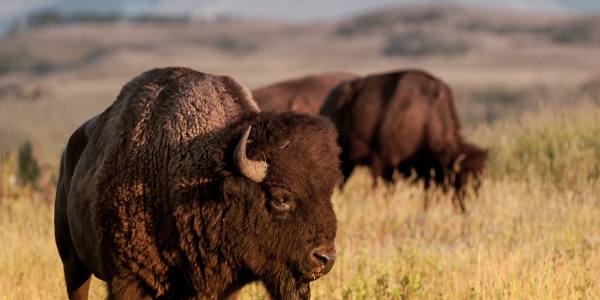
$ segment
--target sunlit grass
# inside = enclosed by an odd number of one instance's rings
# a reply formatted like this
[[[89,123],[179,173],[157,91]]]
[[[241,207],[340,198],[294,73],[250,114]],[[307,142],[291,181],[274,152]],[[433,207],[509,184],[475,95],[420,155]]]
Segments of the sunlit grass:
[[[471,194],[467,200],[467,213],[463,215],[453,210],[449,196],[436,189],[425,191],[418,185],[401,181],[392,189],[372,189],[368,173],[363,168],[354,174],[345,190],[336,192],[333,199],[339,223],[337,241],[338,258],[332,272],[312,284],[313,299],[600,299],[600,107],[588,104],[575,107],[557,110],[545,109],[538,114],[525,116],[517,122],[478,127],[469,132],[470,139],[491,149],[491,155],[487,177],[477,194]],[[9,181],[11,159],[4,158],[0,190],[0,219],[2,254],[0,258],[0,299],[64,299],[66,295],[61,265],[54,243],[52,224],[53,195],[41,194],[28,188],[14,188]],[[243,289],[240,299],[265,299],[264,289],[257,284]],[[105,294],[102,282],[93,279],[91,299],[102,299]],[[424,198],[430,202],[428,209],[424,208]]]

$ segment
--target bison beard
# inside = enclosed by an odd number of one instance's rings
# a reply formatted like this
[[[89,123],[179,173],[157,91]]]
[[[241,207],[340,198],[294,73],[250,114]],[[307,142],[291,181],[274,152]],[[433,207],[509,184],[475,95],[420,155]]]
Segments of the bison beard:
[[[280,299],[301,300],[305,300],[310,299],[310,287],[308,283],[306,282],[291,281],[291,280],[283,284],[272,284],[266,283],[267,289],[269,292],[269,296],[273,299]],[[284,280],[280,282],[285,282]]]
[[[324,118],[288,112],[260,112],[248,91],[231,78],[204,74],[184,67],[149,70],[125,85],[113,105],[100,115],[89,120],[73,133],[62,156],[55,211],[55,235],[70,299],[86,299],[91,274],[107,282],[109,299],[211,299],[234,298],[243,286],[254,281],[262,281],[272,299],[310,299],[310,281],[328,273],[335,260],[334,240],[338,228],[331,199],[334,187],[342,180],[335,126]]]

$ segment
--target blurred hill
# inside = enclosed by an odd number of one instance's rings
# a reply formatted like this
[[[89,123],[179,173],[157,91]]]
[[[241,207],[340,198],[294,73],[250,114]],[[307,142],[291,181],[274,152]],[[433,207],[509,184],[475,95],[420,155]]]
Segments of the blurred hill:
[[[395,6],[442,4],[485,7],[510,11],[514,13],[525,12],[585,13],[600,12],[600,2],[584,0],[547,0],[527,1],[521,0],[509,1],[475,0],[373,0],[368,1],[356,0],[341,1],[337,0],[320,1],[316,0],[292,1],[262,0],[249,2],[244,0],[206,0],[200,1],[178,0],[107,0],[103,1],[81,0],[0,0],[0,37],[9,31],[18,31],[41,24],[38,22],[75,22],[92,18],[99,20],[113,20],[118,19],[128,21],[147,18],[174,18],[196,20],[213,20],[221,18],[282,20],[298,22],[333,21]]]
[[[599,100],[600,86],[600,21],[599,15],[587,15],[504,11],[443,5],[421,5],[388,9],[333,21],[295,23],[272,20],[254,20],[223,18],[197,20],[178,17],[146,17],[130,20],[102,15],[82,16],[77,20],[65,19],[60,15],[38,15],[37,25],[9,35],[0,40],[0,152],[15,151],[25,140],[30,140],[42,161],[55,164],[70,133],[85,120],[101,112],[111,103],[126,82],[147,69],[173,65],[190,67],[204,72],[229,75],[251,88],[288,78],[317,72],[337,70],[354,72],[365,75],[397,69],[418,68],[428,70],[454,87],[461,115],[468,125],[494,122],[499,119],[514,117],[543,105],[570,105],[582,99]]]

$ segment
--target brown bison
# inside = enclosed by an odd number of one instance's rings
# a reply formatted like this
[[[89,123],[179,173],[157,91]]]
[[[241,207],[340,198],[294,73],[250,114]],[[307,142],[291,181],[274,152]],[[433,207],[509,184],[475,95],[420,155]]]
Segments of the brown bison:
[[[357,78],[359,76],[354,74],[345,72],[327,72],[284,81],[252,90],[252,94],[259,107],[263,110],[291,110],[309,114],[317,115],[329,92],[336,86],[343,81]]]
[[[163,68],[145,72],[125,85],[114,103],[101,114],[86,122],[72,134],[62,156],[55,211],[55,233],[58,250],[63,264],[69,299],[87,299],[91,274],[107,282],[108,299],[216,299],[235,298],[239,290],[249,282],[261,281],[272,299],[310,299],[310,282],[329,272],[336,257],[334,245],[337,223],[331,200],[333,189],[342,180],[339,165],[339,149],[335,127],[325,118],[289,112],[260,112],[248,90],[229,77],[205,74],[186,68]]]
[[[346,181],[356,165],[365,165],[369,167],[375,183],[378,177],[392,183],[395,169],[407,176],[414,172],[420,178],[434,179],[438,183],[455,188],[457,205],[464,211],[463,197],[465,184],[473,177],[478,177],[483,171],[487,156],[487,151],[465,141],[460,131],[461,127],[457,114],[451,89],[442,81],[424,72],[416,70],[408,70],[374,75],[341,83],[329,95],[320,113],[330,117],[339,130],[339,142],[342,148],[342,171]]]

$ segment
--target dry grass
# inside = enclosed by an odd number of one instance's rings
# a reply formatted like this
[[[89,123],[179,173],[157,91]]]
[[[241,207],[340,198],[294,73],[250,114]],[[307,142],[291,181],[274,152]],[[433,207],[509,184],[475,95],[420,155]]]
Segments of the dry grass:
[[[381,189],[371,191],[366,170],[362,169],[352,177],[345,192],[336,192],[333,198],[339,223],[337,242],[338,259],[332,273],[312,283],[314,299],[600,299],[600,138],[600,107],[590,104],[585,104],[572,108],[542,109],[540,113],[525,116],[517,122],[475,127],[468,136],[492,150],[488,177],[477,195],[472,194],[468,200],[468,214],[462,215],[453,211],[449,198],[438,190],[425,191],[418,185],[399,182],[393,191]],[[15,188],[9,180],[14,168],[14,157],[5,156],[2,165],[0,197],[0,243],[3,247],[0,259],[0,299],[63,299],[65,295],[60,261],[54,245],[52,223],[52,192],[41,194],[28,188]],[[261,286],[253,285],[244,289],[241,299],[262,299],[266,296]],[[105,293],[101,282],[93,280],[92,299],[101,299]],[[426,212],[423,207],[425,198],[433,203]]]

